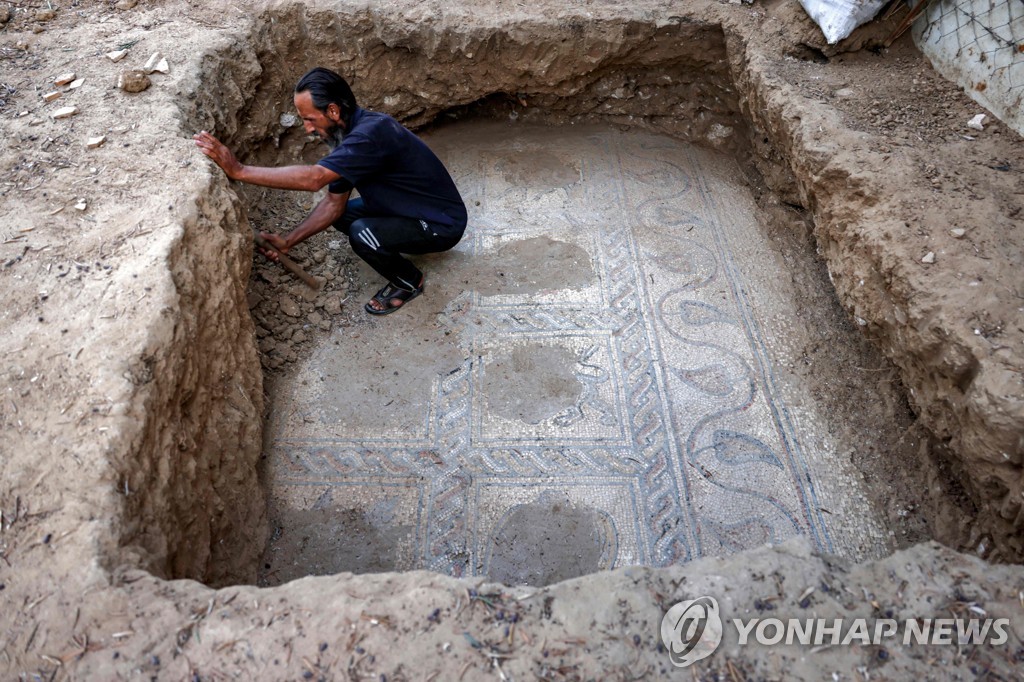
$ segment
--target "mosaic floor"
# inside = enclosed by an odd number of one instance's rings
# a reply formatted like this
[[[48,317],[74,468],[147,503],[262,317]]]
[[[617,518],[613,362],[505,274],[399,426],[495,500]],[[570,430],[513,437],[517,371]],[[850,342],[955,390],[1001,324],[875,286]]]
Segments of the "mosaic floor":
[[[664,137],[591,128],[542,129],[491,123],[444,129],[427,139],[450,167],[471,210],[470,231],[455,251],[418,260],[428,277],[427,293],[398,314],[337,330],[274,391],[267,444],[273,530],[263,582],[278,583],[307,574],[426,569],[462,576],[485,575],[510,583],[543,584],[603,569],[635,564],[664,566],[806,535],[820,549],[859,558],[882,551],[886,535],[859,499],[850,475],[832,456],[832,444],[809,397],[779,380],[772,363],[787,355],[787,329],[799,314],[782,294],[787,277],[759,231],[751,199],[732,161]]]

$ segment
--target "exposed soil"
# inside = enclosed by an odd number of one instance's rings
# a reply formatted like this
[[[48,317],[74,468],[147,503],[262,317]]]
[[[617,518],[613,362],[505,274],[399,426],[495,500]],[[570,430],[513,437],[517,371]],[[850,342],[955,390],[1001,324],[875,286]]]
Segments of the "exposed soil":
[[[847,317],[871,344],[838,361],[868,375],[854,386],[819,379],[795,362],[790,371],[819,384],[825,403],[873,399],[863,380],[885,387],[877,411],[846,425],[853,440],[882,416],[905,428],[906,438],[851,453],[869,481],[893,485],[887,513],[910,520],[908,539],[929,535],[996,559],[1020,559],[1022,546],[1024,232],[1021,228],[1024,147],[1019,136],[995,121],[979,133],[964,126],[981,109],[934,74],[906,37],[888,50],[837,52],[827,47],[794,1],[742,6],[697,3],[685,10],[652,0],[631,7],[387,2],[375,7],[292,4],[74,1],[0,6],[0,128],[6,143],[0,154],[0,279],[4,292],[0,418],[6,436],[0,459],[0,670],[30,678],[306,678],[385,673],[389,679],[526,676],[576,680],[670,673],[655,632],[668,604],[703,593],[731,594],[729,609],[753,609],[755,597],[777,595],[780,612],[801,616],[805,586],[829,585],[813,598],[821,616],[870,615],[889,604],[907,617],[939,617],[970,604],[1010,619],[1020,633],[1019,568],[994,566],[930,545],[853,569],[788,547],[664,570],[627,569],[562,584],[543,594],[482,587],[426,573],[309,579],[266,591],[245,586],[214,590],[181,577],[222,585],[251,581],[266,539],[265,505],[257,476],[263,397],[257,338],[268,370],[278,369],[325,328],[360,324],[361,300],[335,303],[369,287],[353,263],[323,247],[305,254],[306,264],[330,282],[316,298],[261,264],[250,290],[250,229],[239,197],[190,145],[193,128],[208,127],[248,154],[280,136],[278,101],[308,64],[324,61],[346,65],[368,104],[418,126],[477,102],[537,120],[594,120],[646,127],[734,153],[750,152],[751,178],[784,258],[796,260],[813,242],[824,266],[794,271],[794,287],[808,295],[808,316]],[[769,651],[730,645],[698,675],[814,678],[838,670],[850,678],[878,652],[845,646],[817,659],[792,646]],[[894,678],[1014,670],[1014,649],[907,647],[888,650],[884,670]],[[170,59],[169,74],[152,73],[150,89],[132,95],[116,88],[118,73],[141,66],[158,49]],[[261,301],[283,299],[296,315],[261,313]],[[841,309],[819,305],[825,280],[834,287]],[[863,47],[882,27],[858,32],[843,48]],[[807,357],[830,355],[834,340],[825,334]],[[53,81],[70,70],[85,81],[74,90]],[[121,47],[129,53],[116,64],[103,55]],[[80,110],[69,118],[51,117],[64,105]]]

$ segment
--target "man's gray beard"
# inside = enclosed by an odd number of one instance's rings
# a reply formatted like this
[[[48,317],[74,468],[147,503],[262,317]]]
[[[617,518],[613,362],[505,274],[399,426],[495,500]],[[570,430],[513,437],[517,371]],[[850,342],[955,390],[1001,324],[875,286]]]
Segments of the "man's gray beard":
[[[335,126],[328,134],[328,137],[325,141],[332,150],[336,148],[342,144],[344,137],[343,129],[339,126]]]

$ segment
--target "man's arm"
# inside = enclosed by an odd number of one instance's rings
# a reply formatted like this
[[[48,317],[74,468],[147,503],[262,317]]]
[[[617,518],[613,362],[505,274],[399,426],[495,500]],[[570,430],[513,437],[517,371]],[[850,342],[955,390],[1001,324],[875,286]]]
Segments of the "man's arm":
[[[241,164],[229,149],[205,130],[194,136],[196,144],[204,154],[217,163],[229,178],[251,184],[279,189],[311,191],[315,191],[340,178],[338,174],[322,166],[317,165],[307,166],[268,167],[250,166]]]
[[[282,236],[270,233],[261,233],[261,236],[269,242],[282,253],[287,253],[291,247],[328,228],[344,214],[350,192],[342,194],[328,193],[302,222],[286,235]],[[270,259],[276,261],[277,257],[276,253],[264,251],[264,255]]]

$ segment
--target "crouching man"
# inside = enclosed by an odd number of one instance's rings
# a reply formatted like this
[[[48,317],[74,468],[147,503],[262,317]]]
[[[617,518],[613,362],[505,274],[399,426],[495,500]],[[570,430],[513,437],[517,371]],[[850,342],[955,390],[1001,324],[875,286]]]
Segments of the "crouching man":
[[[444,165],[418,137],[388,115],[359,108],[347,82],[337,73],[318,66],[304,75],[295,87],[294,104],[308,133],[317,133],[331,148],[330,153],[313,166],[265,167],[242,165],[228,148],[205,131],[193,136],[198,147],[232,179],[276,189],[317,191],[327,185],[328,194],[297,227],[284,236],[267,233],[260,235],[282,253],[332,225],[347,235],[353,251],[386,280],[385,285],[364,305],[368,314],[383,315],[393,312],[423,292],[425,275],[401,254],[422,254],[449,250],[461,240],[467,224],[467,212],[460,194]],[[360,197],[350,200],[351,190],[357,189]],[[268,258],[277,260],[275,252],[263,251]]]

